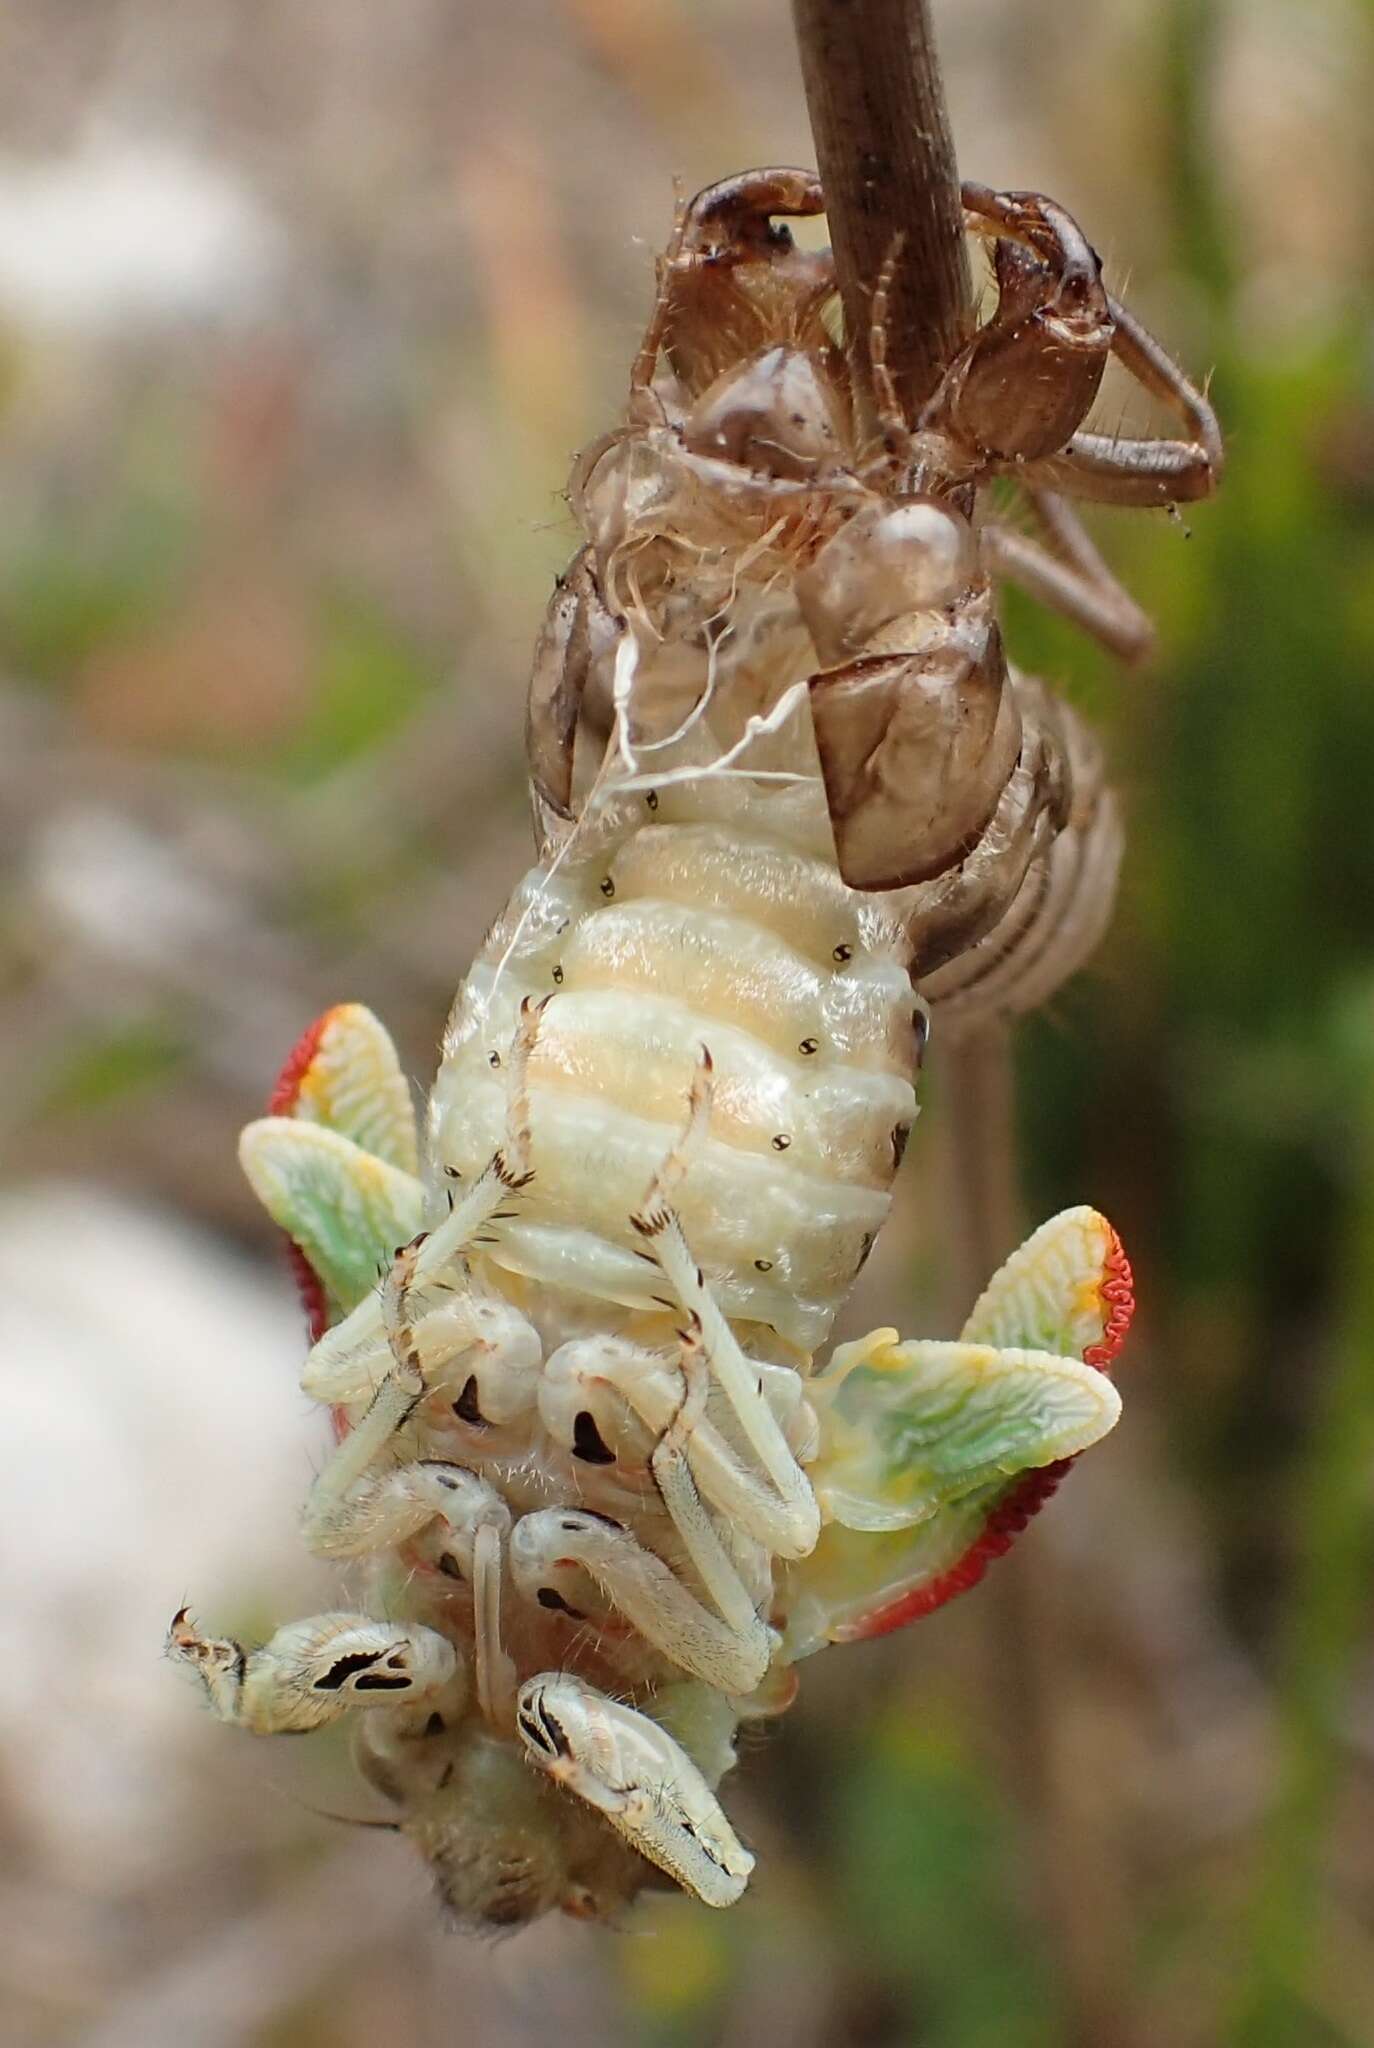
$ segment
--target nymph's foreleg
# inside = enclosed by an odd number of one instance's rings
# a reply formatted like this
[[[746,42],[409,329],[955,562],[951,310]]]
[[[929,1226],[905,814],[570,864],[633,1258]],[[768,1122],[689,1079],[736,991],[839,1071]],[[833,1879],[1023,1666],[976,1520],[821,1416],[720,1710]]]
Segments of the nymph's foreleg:
[[[1144,326],[1115,299],[1107,300],[1115,331],[1111,350],[1140,385],[1182,420],[1186,438],[1130,438],[1076,431],[1060,450],[1007,469],[1031,485],[1099,502],[1133,506],[1169,505],[1206,498],[1217,488],[1223,472],[1224,454],[1220,428],[1212,405]]]
[[[426,1627],[382,1622],[354,1613],[330,1613],[287,1624],[259,1649],[248,1650],[233,1640],[202,1637],[183,1608],[174,1618],[168,1636],[168,1654],[196,1671],[218,1718],[258,1734],[304,1732],[323,1726],[352,1708],[403,1705],[463,1682],[457,1652],[444,1636]]]
[[[595,1807],[630,1845],[704,1903],[718,1907],[732,1905],[744,1891],[755,1859],[740,1843],[708,1783],[678,1743],[649,1718],[607,1698],[568,1673],[544,1673],[520,1687],[516,1720],[529,1760],[563,1788]]]

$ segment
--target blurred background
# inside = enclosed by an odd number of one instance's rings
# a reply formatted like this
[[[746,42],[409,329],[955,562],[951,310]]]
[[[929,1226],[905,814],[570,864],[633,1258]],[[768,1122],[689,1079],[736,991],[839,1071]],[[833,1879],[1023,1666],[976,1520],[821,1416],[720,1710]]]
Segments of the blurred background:
[[[1098,537],[1161,628],[1158,659],[1132,677],[1025,603],[1008,606],[1016,658],[1057,679],[1100,720],[1131,821],[1122,905],[1096,966],[1020,1035],[1018,1102],[1027,1218],[1087,1198],[1114,1216],[1136,1264],[1142,1310],[1125,1362],[1126,1421],[982,1589],[899,1638],[818,1658],[790,1717],[748,1748],[728,1796],[762,1863],[746,1903],[723,1917],[665,1899],[609,1935],[554,1921],[494,1946],[445,1932],[405,1845],[320,1816],[374,1811],[332,1744],[258,1745],[214,1726],[159,1648],[178,1603],[250,1636],[332,1597],[293,1533],[323,1438],[294,1385],[303,1340],[278,1248],[236,1172],[234,1142],[301,1028],[330,1001],[361,997],[388,1019],[421,1085],[467,957],[529,857],[519,738],[529,651],[551,578],[574,544],[561,490],[573,451],[616,416],[674,196],[743,165],[812,155],[783,0],[197,0],[9,0],[0,21],[0,1193],[0,1999],[10,2040],[98,2048],[349,2048],[365,2042],[832,2048],[1329,2048],[1374,2042],[1374,335],[1374,7],[1347,0],[936,0],[964,173],[1051,192],[1077,213],[1135,306],[1214,392],[1232,458],[1222,499],[1179,518],[1108,514]],[[937,1330],[959,1315],[945,1230],[952,1149],[938,1040],[902,1202],[845,1325]],[[1113,393],[1108,423],[1151,424]]]

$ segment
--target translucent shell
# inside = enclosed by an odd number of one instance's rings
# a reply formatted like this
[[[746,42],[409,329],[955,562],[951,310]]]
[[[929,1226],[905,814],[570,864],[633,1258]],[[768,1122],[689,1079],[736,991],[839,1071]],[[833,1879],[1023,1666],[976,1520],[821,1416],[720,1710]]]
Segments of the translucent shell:
[[[774,477],[802,479],[841,459],[844,438],[832,388],[810,351],[773,346],[724,372],[698,400],[682,429],[684,445],[693,453],[720,458]]]
[[[813,1554],[789,1570],[783,1589],[786,1653],[794,1660],[829,1642],[881,1635],[924,1615],[974,1584],[1054,1490],[1072,1458],[1111,1429],[1121,1405],[1104,1374],[1125,1339],[1133,1304],[1130,1268],[1111,1224],[1090,1208],[1079,1206],[1045,1223],[1000,1269],[974,1308],[959,1343],[897,1343],[887,1330],[838,1351],[831,1372],[808,1389],[821,1412],[822,1454],[809,1473],[830,1519]]]
[[[828,665],[857,655],[888,651],[881,638],[884,628],[899,627],[889,644],[894,651],[910,652],[920,644],[919,616],[934,613],[963,597],[979,580],[978,546],[969,523],[957,511],[927,496],[876,502],[855,512],[824,546],[812,564],[796,576],[797,597],[822,663]]]

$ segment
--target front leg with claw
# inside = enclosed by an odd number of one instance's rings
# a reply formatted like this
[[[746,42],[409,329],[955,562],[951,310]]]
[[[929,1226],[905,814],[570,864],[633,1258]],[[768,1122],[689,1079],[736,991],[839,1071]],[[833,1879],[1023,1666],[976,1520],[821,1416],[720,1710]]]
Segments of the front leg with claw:
[[[518,1695],[517,1724],[528,1760],[566,1790],[592,1805],[631,1846],[704,1903],[718,1908],[734,1904],[745,1890],[755,1858],[742,1846],[705,1778],[674,1738],[647,1717],[600,1694],[580,1680],[564,1673],[544,1673],[525,1682]]]
[[[1220,432],[1210,403],[1129,310],[1104,289],[1099,258],[1072,217],[1053,201],[1031,192],[998,192],[966,183],[962,194],[969,227],[991,240],[998,293],[996,312],[953,361],[917,423],[920,436],[934,437],[952,471],[979,482],[997,474],[1015,476],[1031,488],[1120,505],[1165,505],[1205,498],[1217,487],[1224,462]],[[1182,436],[1136,439],[1084,431],[1083,424],[1099,391],[1109,356],[1181,422]]]
[[[443,1635],[422,1626],[394,1624],[351,1613],[328,1613],[285,1625],[264,1645],[250,1652],[234,1640],[203,1637],[182,1608],[173,1619],[167,1641],[168,1654],[196,1671],[218,1718],[258,1734],[301,1733],[322,1727],[352,1708],[406,1705],[418,1697],[435,1697],[446,1688],[464,1685],[456,1651]]]

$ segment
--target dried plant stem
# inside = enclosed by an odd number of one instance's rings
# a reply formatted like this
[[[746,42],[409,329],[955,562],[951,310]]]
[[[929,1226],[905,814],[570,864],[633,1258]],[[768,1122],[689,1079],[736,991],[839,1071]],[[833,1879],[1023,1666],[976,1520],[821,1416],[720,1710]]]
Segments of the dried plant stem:
[[[888,356],[908,417],[929,394],[973,324],[972,295],[955,158],[926,0],[794,0],[794,20],[856,375],[865,382],[872,287],[899,234],[903,243],[890,294]],[[1057,1656],[1055,1603],[1032,1558],[1012,1562],[984,1592],[995,1659],[991,1695],[999,1702],[1003,1761],[1027,1809],[1040,1861],[1038,1892],[1059,1963],[1065,2041],[1075,2048],[1125,2048],[1133,2033],[1119,2003],[1121,1949],[1102,1926],[1110,1893],[1101,1818],[1079,1796],[1070,1744],[1063,1739],[1058,1717],[1073,1708],[1059,1693],[1070,1677]],[[942,1073],[953,1223],[949,1262],[961,1320],[982,1284],[1017,1241],[1019,1210],[1015,1156],[1014,1080],[1009,1027],[997,1023],[944,1051]]]
[[[1140,2038],[1121,2002],[1128,1975],[1130,1939],[1112,1837],[1110,1803],[1090,1766],[1094,1747],[1051,1561],[1031,1539],[991,1573],[982,1591],[989,1718],[1003,1771],[1021,1805],[1034,1845],[1037,1899],[1057,1960],[1065,2048],[1131,2048]],[[960,1298],[953,1315],[961,1319],[983,1284],[1024,1233],[1015,1148],[1015,1083],[1011,1025],[990,1022],[945,1048],[939,1078],[951,1201],[950,1272]]]
[[[983,1285],[1024,1234],[1024,1215],[1018,1187],[1015,1142],[1015,1083],[1010,1024],[1003,1019],[986,1022],[940,1050],[939,1076],[952,1173],[950,1216],[952,1248],[947,1314],[962,1323]]]
[[[890,293],[889,355],[908,416],[931,394],[944,367],[972,328],[972,294],[954,152],[926,0],[794,0],[793,8],[807,99],[849,336],[858,375],[866,383],[869,307],[873,286],[899,232],[904,251]]]

